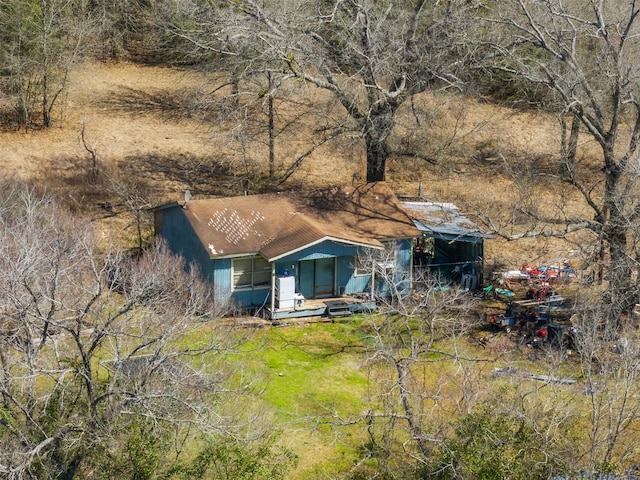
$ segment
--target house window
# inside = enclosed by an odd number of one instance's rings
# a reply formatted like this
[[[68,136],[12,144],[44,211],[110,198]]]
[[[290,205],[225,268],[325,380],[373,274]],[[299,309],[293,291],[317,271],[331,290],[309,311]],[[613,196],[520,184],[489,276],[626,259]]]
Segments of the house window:
[[[398,246],[393,242],[385,242],[385,250],[373,249],[359,252],[361,253],[355,256],[353,264],[354,268],[354,276],[371,276],[373,269],[378,273],[382,273],[390,275],[394,273],[396,269]]]
[[[253,257],[232,260],[233,289],[245,289],[259,287],[267,287],[270,285],[271,273],[271,266],[268,261],[261,257]]]
[[[396,269],[395,263],[392,261],[386,261],[382,260],[384,261],[378,261],[376,262],[376,266],[378,271],[385,274],[390,275],[394,274]]]

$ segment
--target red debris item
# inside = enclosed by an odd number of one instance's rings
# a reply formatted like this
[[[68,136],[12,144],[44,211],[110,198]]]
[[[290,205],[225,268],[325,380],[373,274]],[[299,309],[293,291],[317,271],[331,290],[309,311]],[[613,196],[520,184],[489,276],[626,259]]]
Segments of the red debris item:
[[[548,286],[546,286],[537,291],[536,299],[540,301],[544,301],[550,299],[548,298],[554,294],[553,289]]]
[[[548,332],[546,328],[542,328],[536,332],[536,336],[541,337],[539,338],[546,339],[548,336]]]
[[[548,300],[550,296],[555,295],[552,287],[548,285],[545,285],[539,288],[532,287],[527,290],[526,294],[526,298],[529,299],[540,302]]]
[[[521,268],[522,271],[533,277],[540,276],[543,272],[538,268],[528,264],[524,264]]]

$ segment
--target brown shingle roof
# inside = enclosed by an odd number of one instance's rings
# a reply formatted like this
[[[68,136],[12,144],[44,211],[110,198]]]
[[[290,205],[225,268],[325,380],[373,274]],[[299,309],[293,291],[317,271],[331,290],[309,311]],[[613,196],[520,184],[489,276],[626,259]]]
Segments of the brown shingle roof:
[[[356,232],[343,229],[334,225],[319,222],[311,217],[299,213],[293,214],[291,218],[278,233],[276,238],[262,247],[259,252],[270,261],[274,260],[325,240],[334,240],[352,244],[377,248],[381,248],[382,244],[376,239],[370,236],[363,236]]]
[[[327,239],[380,248],[380,240],[414,237],[419,233],[391,190],[383,181],[359,186],[353,189],[339,189],[317,190],[295,195],[289,194],[268,194],[189,201],[184,211],[200,240],[212,257],[260,253],[268,259],[272,260]]]

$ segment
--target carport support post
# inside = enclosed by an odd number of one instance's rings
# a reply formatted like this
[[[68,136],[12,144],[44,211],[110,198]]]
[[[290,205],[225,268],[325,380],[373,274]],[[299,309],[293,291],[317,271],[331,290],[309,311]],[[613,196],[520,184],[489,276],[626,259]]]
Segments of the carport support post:
[[[273,316],[273,314],[275,307],[275,280],[276,276],[275,271],[275,264],[271,263],[272,268],[271,277],[272,278],[271,283],[271,313]]]
[[[371,296],[370,300],[374,301],[372,300],[376,297],[374,296],[375,282],[375,261],[373,261],[372,264],[371,286],[370,290],[371,290],[370,294]]]
[[[409,264],[410,262],[409,271],[409,292],[413,292],[414,269],[414,260],[413,253],[417,245],[417,239],[414,238],[411,242],[410,249],[410,257]],[[420,191],[421,189],[421,182],[420,184]]]

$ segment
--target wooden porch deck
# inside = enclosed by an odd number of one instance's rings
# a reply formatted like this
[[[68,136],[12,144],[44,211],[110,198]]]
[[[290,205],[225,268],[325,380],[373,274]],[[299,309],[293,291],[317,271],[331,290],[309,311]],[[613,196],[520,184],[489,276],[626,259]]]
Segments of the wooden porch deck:
[[[376,311],[376,304],[374,300],[366,299],[353,296],[344,296],[342,297],[333,297],[318,299],[305,299],[302,305],[291,308],[283,309],[267,309],[271,320],[279,320],[284,319],[322,316],[326,316],[330,319],[340,316],[341,317],[350,315],[353,313]]]

